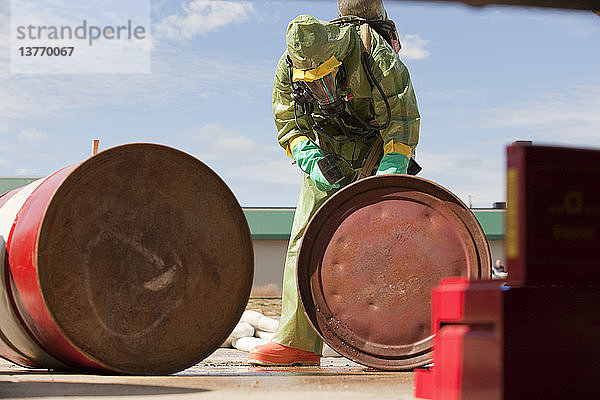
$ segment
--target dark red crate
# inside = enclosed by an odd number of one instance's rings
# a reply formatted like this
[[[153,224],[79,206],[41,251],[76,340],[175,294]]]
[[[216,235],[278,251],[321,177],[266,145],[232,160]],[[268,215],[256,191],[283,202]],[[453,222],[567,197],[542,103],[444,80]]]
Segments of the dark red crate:
[[[517,143],[507,148],[507,210],[505,247],[509,283],[515,285],[576,284],[583,285],[600,284],[600,264],[598,254],[600,247],[600,151],[583,149],[529,145]]]

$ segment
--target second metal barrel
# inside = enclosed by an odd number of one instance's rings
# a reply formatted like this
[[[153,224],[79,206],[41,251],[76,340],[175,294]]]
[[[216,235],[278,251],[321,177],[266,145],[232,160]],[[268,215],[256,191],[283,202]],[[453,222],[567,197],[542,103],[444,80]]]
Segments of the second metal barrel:
[[[382,369],[405,370],[424,365],[431,361],[430,292],[443,276],[462,276],[474,279],[490,276],[490,258],[488,245],[482,229],[471,211],[455,196],[443,187],[424,179],[403,175],[383,175],[363,179],[339,191],[320,207],[306,229],[298,256],[297,275],[299,291],[305,313],[318,334],[337,352],[364,365]]]

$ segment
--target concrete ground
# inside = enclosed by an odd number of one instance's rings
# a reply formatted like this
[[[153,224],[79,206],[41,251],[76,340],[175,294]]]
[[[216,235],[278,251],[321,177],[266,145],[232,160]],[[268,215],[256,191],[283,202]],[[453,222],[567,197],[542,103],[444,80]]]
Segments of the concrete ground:
[[[414,399],[413,372],[386,372],[372,370],[344,358],[323,358],[320,367],[266,368],[251,367],[247,363],[247,353],[232,349],[219,349],[209,357],[193,367],[173,375],[155,377],[83,375],[58,373],[41,370],[30,370],[0,359],[0,399],[29,399],[42,398],[46,400],[61,399],[77,400],[91,397],[95,400],[122,398],[140,398],[156,400],[179,399],[279,399],[289,400],[302,399],[318,400],[325,399],[393,399],[397,400]]]

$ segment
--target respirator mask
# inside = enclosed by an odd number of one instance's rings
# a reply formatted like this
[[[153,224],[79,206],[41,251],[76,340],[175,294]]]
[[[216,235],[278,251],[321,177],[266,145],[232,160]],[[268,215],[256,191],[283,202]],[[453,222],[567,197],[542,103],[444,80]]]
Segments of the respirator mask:
[[[315,68],[307,70],[293,69],[293,82],[304,84],[312,96],[317,102],[324,115],[334,117],[344,110],[345,106],[345,102],[338,90],[337,79],[341,64],[333,55],[330,59]]]

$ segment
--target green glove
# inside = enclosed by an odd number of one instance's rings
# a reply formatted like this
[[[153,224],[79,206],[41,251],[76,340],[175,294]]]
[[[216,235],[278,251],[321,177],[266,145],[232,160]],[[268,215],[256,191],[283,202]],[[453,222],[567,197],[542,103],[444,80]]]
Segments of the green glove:
[[[317,164],[318,161],[324,157],[320,149],[314,144],[308,140],[303,140],[296,144],[292,149],[292,154],[293,158],[297,163],[301,170],[308,174],[310,178],[315,184],[318,189],[324,191],[330,191],[334,189],[338,189],[341,185],[337,184],[331,185],[325,178],[321,172]]]
[[[391,152],[393,153],[388,153],[383,156],[380,163],[376,175],[391,174],[397,173],[406,175],[409,161],[408,157],[402,154]]]

